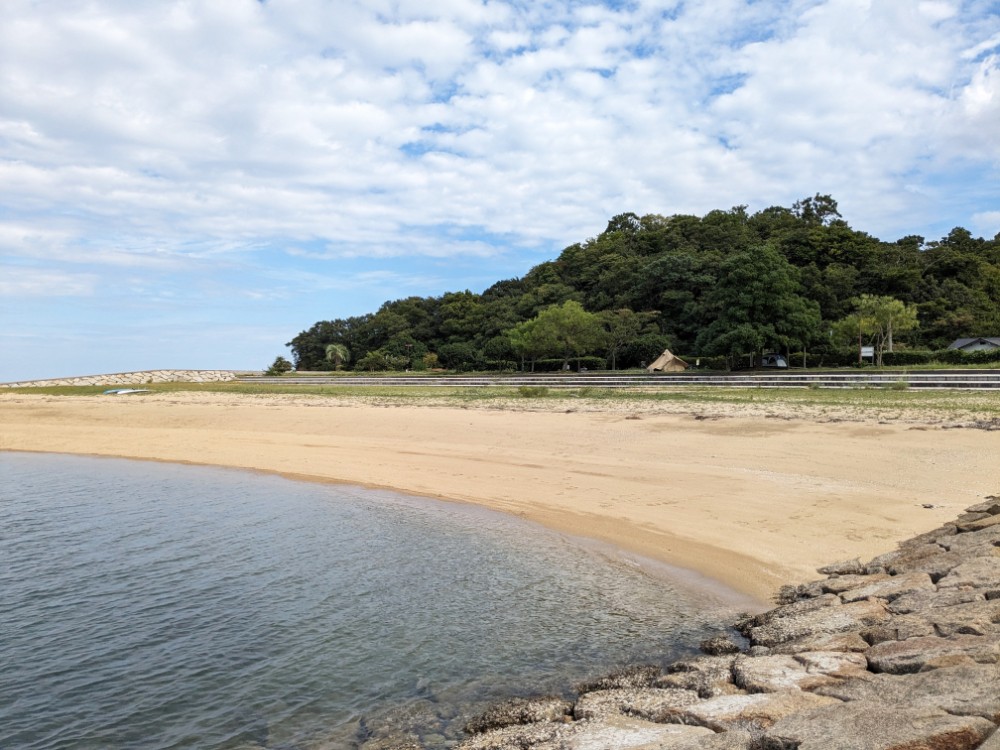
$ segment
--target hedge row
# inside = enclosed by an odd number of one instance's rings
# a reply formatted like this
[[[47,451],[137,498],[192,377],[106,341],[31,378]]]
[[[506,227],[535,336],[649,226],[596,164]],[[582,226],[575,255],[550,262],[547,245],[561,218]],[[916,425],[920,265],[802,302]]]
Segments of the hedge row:
[[[883,367],[906,367],[930,364],[953,364],[958,365],[1000,363],[1000,349],[972,352],[950,349],[946,350],[905,350],[883,353]],[[837,351],[829,351],[817,354],[809,353],[806,358],[809,368],[848,367],[858,366],[858,354],[856,348]],[[726,356],[715,356],[679,355],[682,359],[697,369],[726,371],[727,367]],[[601,357],[588,356],[570,360],[570,369],[608,370],[608,361]],[[514,372],[522,370],[519,362],[504,360],[492,360],[478,364],[491,371]],[[564,361],[560,358],[535,360],[534,372],[554,372],[562,370]],[[793,353],[789,354],[789,364],[793,367],[802,367],[803,353]],[[523,369],[530,371],[532,366],[526,362]]]
[[[1000,349],[966,352],[954,349],[945,350],[905,350],[883,353],[883,366],[892,367],[906,367],[933,364],[947,364],[962,365],[1000,363]],[[858,366],[858,352],[856,348],[837,351],[828,351],[817,354],[809,353],[806,359],[809,368],[843,367]],[[698,369],[725,370],[727,366],[726,357],[697,357],[693,355],[683,355],[680,357],[693,366],[697,363]],[[793,367],[801,367],[803,359],[802,352],[794,352],[789,355],[789,364]]]

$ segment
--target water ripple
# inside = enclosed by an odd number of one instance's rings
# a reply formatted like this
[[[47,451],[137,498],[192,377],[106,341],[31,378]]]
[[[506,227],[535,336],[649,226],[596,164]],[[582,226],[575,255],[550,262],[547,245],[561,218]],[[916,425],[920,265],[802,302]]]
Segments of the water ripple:
[[[360,725],[368,726],[400,705],[433,704],[438,730],[443,716],[459,716],[465,702],[496,699],[505,692],[548,681],[556,691],[599,669],[635,659],[667,658],[723,616],[717,602],[703,599],[641,569],[595,552],[556,534],[487,511],[356,488],[310,485],[251,473],[103,459],[0,453],[0,560],[0,657],[6,685],[0,693],[0,747],[11,750],[105,748],[350,747]]]

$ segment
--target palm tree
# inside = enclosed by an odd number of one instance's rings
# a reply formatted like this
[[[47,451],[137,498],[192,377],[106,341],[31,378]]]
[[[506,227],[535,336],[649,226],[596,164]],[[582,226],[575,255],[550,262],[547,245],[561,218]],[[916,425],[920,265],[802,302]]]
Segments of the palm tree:
[[[347,347],[342,344],[334,343],[326,346],[325,352],[327,361],[333,364],[335,370],[339,370],[344,365],[350,361],[350,352]]]

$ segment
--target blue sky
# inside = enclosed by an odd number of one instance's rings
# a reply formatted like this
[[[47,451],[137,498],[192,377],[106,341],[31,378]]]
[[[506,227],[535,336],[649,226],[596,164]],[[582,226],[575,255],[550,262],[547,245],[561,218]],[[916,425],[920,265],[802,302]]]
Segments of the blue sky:
[[[752,212],[821,192],[832,194],[849,224],[888,241],[913,232],[935,240],[957,225],[989,238],[1000,232],[1000,8],[996,0],[655,0],[643,2],[428,0],[149,0],[63,0],[58,3],[6,0],[0,34],[0,382],[149,368],[262,368],[287,350],[284,343],[316,321],[374,311],[386,299],[483,288],[557,255],[564,246],[597,235],[617,212],[698,214],[746,203]]]

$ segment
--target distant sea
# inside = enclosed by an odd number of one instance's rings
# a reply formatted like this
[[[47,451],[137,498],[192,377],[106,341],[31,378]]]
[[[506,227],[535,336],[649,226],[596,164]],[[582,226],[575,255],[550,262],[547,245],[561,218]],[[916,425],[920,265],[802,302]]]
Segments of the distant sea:
[[[433,748],[457,737],[470,714],[496,699],[541,691],[565,693],[578,681],[627,663],[663,663],[689,650],[726,620],[732,608],[710,594],[688,588],[658,569],[588,543],[481,508],[347,486],[311,484],[250,472],[123,460],[0,452],[0,749],[348,748],[391,725],[413,731]]]

